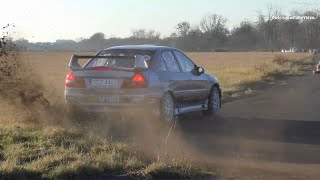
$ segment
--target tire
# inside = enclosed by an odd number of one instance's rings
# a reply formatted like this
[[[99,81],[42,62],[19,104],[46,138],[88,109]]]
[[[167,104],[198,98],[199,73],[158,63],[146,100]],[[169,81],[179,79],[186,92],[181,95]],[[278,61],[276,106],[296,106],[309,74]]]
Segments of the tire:
[[[217,86],[213,86],[213,88],[212,88],[208,98],[208,110],[206,110],[202,111],[204,115],[212,115],[219,111],[221,107],[221,98],[219,90]]]
[[[161,120],[163,120],[168,123],[172,123],[176,120],[177,116],[176,117],[174,110],[175,112],[175,104],[174,99],[171,93],[169,92],[166,92],[162,98],[160,106],[160,116]]]

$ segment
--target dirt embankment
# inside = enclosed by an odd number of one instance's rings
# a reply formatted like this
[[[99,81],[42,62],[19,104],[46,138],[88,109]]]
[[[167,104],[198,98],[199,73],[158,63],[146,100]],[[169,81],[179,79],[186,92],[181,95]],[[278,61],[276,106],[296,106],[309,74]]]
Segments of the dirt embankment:
[[[56,106],[49,101],[46,96],[46,95],[50,94],[46,92],[45,88],[41,82],[41,78],[35,72],[32,66],[26,62],[21,60],[20,47],[16,46],[9,37],[4,36],[0,40],[0,98],[3,103],[7,103],[10,107],[14,109],[12,113],[15,114],[17,121],[23,121],[39,123],[44,123],[48,119],[54,119],[54,121],[61,121],[64,117],[65,114],[58,111],[62,111],[65,107]]]

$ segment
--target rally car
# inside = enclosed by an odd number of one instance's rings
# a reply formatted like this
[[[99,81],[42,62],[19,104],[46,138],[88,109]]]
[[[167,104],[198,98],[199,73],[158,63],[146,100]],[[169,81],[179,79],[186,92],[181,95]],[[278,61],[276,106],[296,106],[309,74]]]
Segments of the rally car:
[[[201,111],[206,115],[215,114],[221,107],[221,89],[217,78],[205,72],[203,68],[198,66],[183,53],[177,49],[169,47],[148,45],[130,45],[113,47],[102,50],[94,56],[84,56],[72,55],[69,66],[72,71],[67,75],[65,83],[65,98],[68,104],[75,108],[80,108],[88,112],[120,112],[126,109],[141,109],[142,113],[156,110],[162,119],[171,122],[180,114],[197,111]],[[79,65],[78,59],[88,59],[87,63],[83,66]]]

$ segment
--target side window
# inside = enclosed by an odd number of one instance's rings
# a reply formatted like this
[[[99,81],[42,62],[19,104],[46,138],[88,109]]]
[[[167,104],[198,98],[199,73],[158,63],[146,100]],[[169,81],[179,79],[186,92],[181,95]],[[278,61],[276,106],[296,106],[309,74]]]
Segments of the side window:
[[[174,51],[174,53],[178,60],[180,64],[183,71],[184,72],[191,72],[195,67],[194,63],[185,55],[183,53],[176,51]]]
[[[164,71],[168,71],[167,67],[163,59],[163,58],[158,59],[160,60],[160,65],[156,66],[155,67],[155,71],[158,72]]]
[[[180,72],[179,66],[176,61],[174,56],[171,51],[165,51],[163,52],[162,53],[162,57],[166,64],[169,71],[176,72]]]
[[[161,60],[161,71],[167,71],[168,70],[165,63],[163,59],[159,59]]]

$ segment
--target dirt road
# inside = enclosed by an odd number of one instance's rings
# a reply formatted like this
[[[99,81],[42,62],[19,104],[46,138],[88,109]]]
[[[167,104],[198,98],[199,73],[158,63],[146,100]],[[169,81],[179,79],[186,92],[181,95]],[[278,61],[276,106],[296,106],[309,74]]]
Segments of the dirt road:
[[[319,99],[320,95],[320,76],[314,76],[310,74],[305,76],[293,77],[278,83],[258,92],[256,96],[224,104],[222,111],[218,113],[215,119],[210,118],[204,119],[200,119],[192,117],[185,121],[181,121],[179,125],[181,137],[186,141],[188,145],[194,149],[194,154],[202,162],[206,162],[214,166],[221,167],[222,171],[226,176],[253,177],[258,179],[263,178],[267,179],[276,177],[292,179],[316,179],[320,178],[320,172],[318,172],[320,165],[320,103]]]

